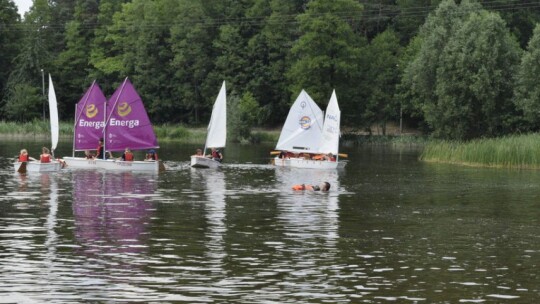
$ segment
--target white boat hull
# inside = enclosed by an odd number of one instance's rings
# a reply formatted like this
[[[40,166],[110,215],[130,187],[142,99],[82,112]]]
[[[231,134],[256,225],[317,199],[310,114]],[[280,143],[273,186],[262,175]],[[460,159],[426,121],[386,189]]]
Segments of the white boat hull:
[[[273,164],[277,166],[284,167],[306,168],[311,169],[332,169],[343,168],[346,164],[346,162],[340,161],[315,160],[308,160],[301,158],[283,158],[275,157],[273,160]]]
[[[67,168],[94,169],[99,169],[97,165],[96,160],[92,159],[88,159],[84,157],[63,157],[63,160],[66,162]]]
[[[26,165],[25,172],[56,172],[60,170],[62,166],[60,162],[56,161],[53,161],[49,163],[42,163],[38,161],[29,161],[31,162],[26,162]],[[20,167],[23,163],[19,162],[15,162],[17,163],[14,163],[14,167],[15,173],[19,171]]]
[[[210,158],[205,157],[201,156],[191,156],[191,167],[198,168],[217,168],[221,166],[221,163]]]
[[[95,160],[98,168],[110,171],[134,171],[155,172],[159,172],[160,168],[160,161],[132,161],[110,160],[102,160],[98,159],[100,160]]]

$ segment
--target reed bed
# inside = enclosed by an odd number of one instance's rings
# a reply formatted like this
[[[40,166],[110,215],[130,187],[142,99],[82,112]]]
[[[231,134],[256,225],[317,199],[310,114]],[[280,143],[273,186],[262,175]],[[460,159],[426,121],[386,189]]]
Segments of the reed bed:
[[[540,169],[540,134],[529,134],[525,135],[516,135],[490,139],[480,139],[467,142],[447,141],[441,141],[431,142],[426,145],[420,158],[421,160],[431,162],[449,163],[472,166],[495,167],[525,169]]]

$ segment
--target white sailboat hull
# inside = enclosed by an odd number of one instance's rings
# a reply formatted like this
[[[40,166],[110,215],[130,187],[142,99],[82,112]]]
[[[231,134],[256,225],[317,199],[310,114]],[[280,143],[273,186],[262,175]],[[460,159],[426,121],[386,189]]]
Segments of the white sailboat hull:
[[[283,158],[275,157],[273,160],[273,164],[280,167],[292,167],[296,168],[319,169],[334,169],[341,168],[345,167],[346,163],[347,162],[339,161],[315,160],[308,160],[301,158]]]
[[[200,156],[191,156],[191,167],[198,168],[217,168],[221,166],[221,163],[212,159],[206,157]]]
[[[137,171],[142,172],[140,171],[149,172],[159,172],[160,165],[160,161],[133,161],[111,160],[103,160],[99,159],[95,160],[98,168],[110,171]]]
[[[56,172],[60,170],[62,166],[60,162],[56,161],[53,161],[49,163],[42,163],[38,161],[29,161],[31,162],[26,162],[26,172]],[[17,163],[14,163],[14,168],[15,172],[18,172],[20,167],[23,163],[19,162],[15,162]]]
[[[63,160],[66,162],[67,168],[86,169],[99,169],[97,165],[96,160],[92,159],[88,159],[84,157],[63,157]]]

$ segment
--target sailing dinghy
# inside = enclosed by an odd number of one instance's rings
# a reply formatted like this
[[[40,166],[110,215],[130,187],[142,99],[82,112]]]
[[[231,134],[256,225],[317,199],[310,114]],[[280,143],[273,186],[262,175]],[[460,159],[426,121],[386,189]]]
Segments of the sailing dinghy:
[[[196,155],[191,156],[191,167],[200,168],[217,168],[221,166],[221,162],[205,156],[206,149],[211,148],[224,148],[226,144],[226,110],[226,85],[224,80],[222,86],[214,104],[209,125],[208,128],[206,141],[202,156]]]
[[[54,159],[54,151],[57,146],[59,138],[59,122],[57,106],[57,101],[51,76],[49,73],[49,88],[48,93],[49,113],[50,119],[51,141],[51,161],[46,163],[39,161],[18,162],[14,163],[14,167],[15,171],[20,173],[31,172],[55,172],[61,170],[62,164],[58,160]]]
[[[323,120],[323,113],[307,93],[303,90],[295,101],[290,110],[275,149],[281,151],[280,155],[276,156],[273,160],[274,165],[278,166],[317,169],[334,169],[346,165],[338,161],[338,156],[340,129],[340,110],[337,101],[335,90],[334,91],[328,105],[324,121]],[[328,157],[330,152],[333,157]]]
[[[95,150],[98,144],[99,139],[103,137],[103,131],[105,123],[105,109],[106,99],[102,91],[95,80],[83,96],[76,106],[75,113],[74,135],[73,142],[73,156],[63,158],[69,168],[98,169],[96,162],[93,158],[81,157],[75,157],[75,151],[86,151]]]
[[[106,119],[104,123],[104,151],[111,152],[122,152],[127,148],[133,151],[138,150],[155,149],[159,148],[153,128],[141,98],[128,78],[126,77],[124,81],[117,89],[106,104]],[[114,159],[95,159],[97,167],[102,169],[116,171],[141,171],[158,172],[164,168],[159,160],[139,161],[125,161]],[[108,153],[103,153],[104,156]]]

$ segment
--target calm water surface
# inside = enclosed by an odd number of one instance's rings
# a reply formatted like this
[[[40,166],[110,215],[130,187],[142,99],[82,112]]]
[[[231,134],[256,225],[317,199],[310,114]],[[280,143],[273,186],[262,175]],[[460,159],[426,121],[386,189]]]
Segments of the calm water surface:
[[[41,144],[38,140],[25,142],[5,141],[0,148],[0,303],[148,302],[175,303],[500,303],[536,303],[540,298],[540,172],[469,168],[417,162],[418,150],[387,147],[344,147],[350,161],[345,170],[327,171],[275,168],[268,164],[271,146],[232,146],[226,150],[227,164],[219,170],[189,169],[188,159],[196,147],[192,145],[163,144],[160,153],[168,170],[163,174],[109,173],[98,171],[66,170],[52,174],[14,174],[10,159],[24,146],[35,156]],[[330,193],[292,193],[291,186],[298,183],[317,183],[328,180],[332,185]],[[70,155],[70,142],[59,148],[57,155]]]

